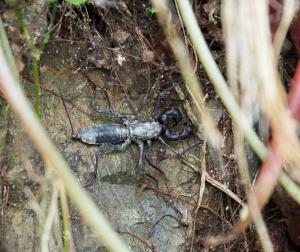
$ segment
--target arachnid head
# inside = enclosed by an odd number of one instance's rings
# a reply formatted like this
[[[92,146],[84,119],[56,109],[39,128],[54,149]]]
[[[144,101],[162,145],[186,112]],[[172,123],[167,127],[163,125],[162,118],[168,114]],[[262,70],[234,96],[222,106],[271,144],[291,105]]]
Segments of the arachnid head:
[[[134,140],[141,140],[141,141],[154,139],[158,137],[162,132],[163,128],[161,124],[159,122],[155,121],[151,122],[136,122],[131,124],[129,128],[130,132],[130,138]]]

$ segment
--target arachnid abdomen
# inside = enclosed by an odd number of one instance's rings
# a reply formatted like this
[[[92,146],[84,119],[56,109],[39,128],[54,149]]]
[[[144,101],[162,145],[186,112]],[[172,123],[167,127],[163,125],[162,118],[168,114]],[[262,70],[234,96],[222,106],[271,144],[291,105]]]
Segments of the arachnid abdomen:
[[[92,144],[97,145],[103,143],[117,143],[125,141],[129,136],[129,131],[124,125],[116,124],[98,124],[81,129],[78,133],[74,135],[74,138],[78,139],[88,144]]]

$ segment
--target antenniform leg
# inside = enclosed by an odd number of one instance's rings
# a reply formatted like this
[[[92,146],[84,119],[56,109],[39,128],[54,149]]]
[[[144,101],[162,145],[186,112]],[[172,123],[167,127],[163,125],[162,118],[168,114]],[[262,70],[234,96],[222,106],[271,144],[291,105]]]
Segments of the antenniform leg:
[[[125,120],[126,120],[134,118],[134,115],[125,113],[119,113],[115,112],[112,108],[108,109],[100,108],[95,110],[97,111],[96,112],[109,115],[114,117],[118,119]]]
[[[180,152],[179,152],[174,148],[167,143],[165,142],[163,138],[159,137],[160,142],[164,145],[174,153],[178,156],[180,156],[184,154],[189,151],[195,147],[196,147],[203,143],[203,141],[201,140],[195,143],[191,146]]]
[[[97,110],[96,105],[96,90],[94,91],[94,95],[92,105],[93,108],[96,112],[106,114],[114,117],[118,119],[127,120],[135,117],[131,114],[123,113],[119,113],[115,112],[113,108],[107,92],[105,89],[101,88],[101,90],[104,94],[109,108],[108,109],[98,108]]]
[[[159,139],[162,144],[163,144],[174,153],[178,156],[180,156],[180,153],[175,149],[173,147],[166,143],[162,137],[157,138]]]
[[[157,97],[156,103],[150,117],[150,119],[157,119],[157,115],[159,108],[160,105],[162,100],[173,100],[169,98],[165,98],[170,96],[170,91],[183,82],[179,82],[177,83],[173,83],[172,86],[165,89],[160,92]],[[179,101],[181,101],[180,99]]]

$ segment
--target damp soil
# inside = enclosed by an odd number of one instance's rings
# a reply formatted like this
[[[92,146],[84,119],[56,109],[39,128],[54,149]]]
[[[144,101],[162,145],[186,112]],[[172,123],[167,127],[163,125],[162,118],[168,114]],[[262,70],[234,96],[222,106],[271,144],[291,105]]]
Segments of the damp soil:
[[[189,165],[158,141],[153,141],[143,176],[138,168],[139,152],[138,146],[134,143],[123,151],[102,154],[96,163],[96,147],[86,145],[71,138],[73,133],[84,127],[99,123],[123,123],[112,117],[95,112],[94,107],[108,108],[108,97],[114,111],[134,114],[138,120],[147,121],[156,107],[158,96],[161,97],[157,115],[161,114],[166,108],[175,107],[182,111],[184,123],[189,120],[183,106],[184,101],[179,99],[174,86],[179,86],[189,101],[185,87],[171,52],[148,1],[117,1],[104,7],[90,3],[78,8],[61,2],[50,6],[43,1],[22,3],[23,16],[30,34],[37,45],[42,41],[52,16],[54,25],[49,41],[44,47],[40,62],[42,122],[57,147],[61,152],[79,181],[127,244],[131,251],[204,251],[203,241],[208,234],[217,235],[229,231],[239,216],[240,205],[211,183],[207,182],[201,203],[198,205],[201,182],[201,169],[205,169],[211,177],[243,199],[245,194],[239,178],[233,148],[232,123],[211,86],[201,66],[197,67],[197,74],[207,97],[207,104],[224,138],[222,153],[216,153],[203,139],[199,139],[194,133],[184,140],[167,142],[180,152],[196,143],[201,142],[182,157],[193,165]],[[4,100],[0,98],[0,108],[1,218],[0,251],[39,251],[41,227],[38,207],[49,206],[53,177],[47,171],[41,158],[23,131],[18,121]],[[19,31],[13,6],[2,4],[0,10],[19,67],[22,83],[28,97],[34,105],[34,89],[30,51]],[[75,251],[107,251],[85,223],[74,205],[70,202],[70,218]],[[205,32],[205,36],[219,64],[225,72],[224,46],[222,42],[220,24],[212,22],[203,4],[195,4],[199,11],[198,18]],[[232,243],[219,246],[208,251],[255,251],[262,250],[253,225],[246,233]],[[265,213],[275,241],[286,249],[289,243],[282,217],[276,205],[271,205]],[[58,209],[49,241],[49,251],[63,251],[62,226]],[[248,160],[254,177],[260,163],[249,149]],[[176,16],[174,5],[172,15]],[[184,125],[180,124],[177,130]]]

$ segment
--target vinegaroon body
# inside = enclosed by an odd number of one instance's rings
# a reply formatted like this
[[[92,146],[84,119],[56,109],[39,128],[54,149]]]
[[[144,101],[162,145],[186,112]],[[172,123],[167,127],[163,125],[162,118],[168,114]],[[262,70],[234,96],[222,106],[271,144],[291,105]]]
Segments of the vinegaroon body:
[[[112,109],[97,109],[96,112],[107,114],[119,119],[123,120],[123,124],[97,124],[83,128],[73,135],[73,137],[87,144],[100,146],[97,151],[97,157],[102,152],[108,152],[116,150],[125,150],[132,141],[138,144],[140,150],[139,167],[140,171],[143,172],[144,158],[144,141],[150,146],[152,140],[158,139],[166,146],[174,151],[163,139],[174,141],[175,140],[180,140],[186,138],[192,131],[192,126],[190,122],[185,125],[180,132],[175,132],[168,128],[171,119],[176,126],[182,119],[182,114],[177,108],[170,108],[162,113],[158,119],[151,119],[148,121],[143,122],[136,120],[132,120],[132,115],[119,113],[114,112]]]

